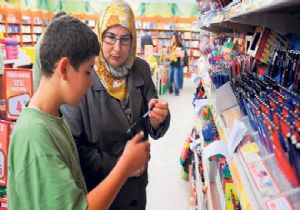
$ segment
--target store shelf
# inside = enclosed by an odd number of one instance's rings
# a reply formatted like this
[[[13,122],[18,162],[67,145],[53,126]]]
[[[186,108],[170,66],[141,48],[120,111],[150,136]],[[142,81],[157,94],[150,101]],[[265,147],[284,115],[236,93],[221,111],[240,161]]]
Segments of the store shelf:
[[[4,64],[13,64],[18,60],[4,60]]]
[[[214,181],[217,192],[218,198],[219,198],[217,204],[218,205],[219,203],[219,208],[216,209],[222,209],[226,210],[226,200],[224,195],[225,195],[222,185],[220,175],[218,170],[216,168],[215,172],[216,171],[214,175]],[[216,165],[213,167],[217,167]]]
[[[205,16],[203,17],[203,21],[199,24],[201,29],[207,30],[218,33],[223,32],[230,32],[234,31],[247,32],[254,32],[254,26],[266,27],[276,31],[283,34],[290,33],[295,33],[300,34],[300,22],[298,18],[300,11],[300,0],[259,0],[257,1],[250,1],[247,3],[240,3],[231,7],[225,8],[220,11],[212,11]],[[214,13],[213,18],[210,13]]]
[[[20,46],[22,47],[29,44],[34,45],[33,41],[23,40],[22,35],[30,35],[31,37],[36,34],[40,34],[45,31],[45,29],[54,15],[53,13],[46,11],[37,11],[29,9],[12,7],[10,6],[2,6],[1,4],[0,9],[1,24],[3,24],[4,30],[4,36],[7,37],[14,35],[21,35],[20,41]],[[92,14],[70,14],[82,20],[86,23],[92,28],[94,26],[97,16]]]
[[[244,11],[239,14],[236,14],[230,17],[230,22],[253,25],[256,26],[266,27],[274,30],[280,33],[284,34],[291,33],[295,33],[300,34],[300,22],[297,16],[300,12],[300,1],[296,0],[273,0],[271,1],[265,1],[260,7],[252,6],[253,9],[251,9]],[[249,7],[251,8],[251,4]]]
[[[210,161],[207,159],[204,160],[202,160],[203,164],[203,166],[205,169],[204,171],[205,185],[207,188],[207,192],[208,202],[207,200],[208,205],[208,209],[210,210],[221,209],[216,207],[220,207],[218,200],[218,198],[216,195],[217,190],[216,189],[216,184],[213,182],[212,181],[210,175]]]
[[[201,210],[205,210],[206,208],[207,199],[205,199],[205,196],[202,191],[204,186],[203,185],[199,171],[198,167],[199,165],[199,161],[197,152],[194,152],[195,161],[195,165],[196,181],[196,191],[198,203],[198,209]]]
[[[295,209],[300,209],[300,187],[294,188],[279,167],[278,162],[273,154],[267,154],[263,150],[263,146],[258,144],[260,141],[257,133],[252,130],[247,116],[240,119],[247,125],[249,135],[256,139],[250,143],[244,139],[233,154],[229,166],[234,183],[239,196],[240,202],[242,209],[252,210]],[[300,0],[258,0],[254,1],[245,1],[234,6],[215,11],[213,16],[212,12],[194,25],[213,32],[231,32],[235,31],[244,32],[254,32],[254,26],[260,26],[269,28],[284,35],[288,33],[300,34]],[[221,140],[228,143],[230,129],[226,127],[224,122],[220,115],[216,113],[216,99],[214,87],[207,72],[201,72],[202,83],[212,108],[211,109],[214,120]],[[256,144],[257,152],[252,152],[246,157],[244,149],[251,147]],[[218,194],[222,194],[222,190],[219,187],[220,184],[217,179],[218,175],[216,173],[216,183]],[[210,170],[211,166],[206,165],[204,170]],[[220,198],[221,210],[223,207],[222,198]]]
[[[242,147],[238,147],[237,151],[233,155],[230,164],[229,164],[234,183],[240,198],[240,202],[243,209],[261,210],[268,209],[275,209],[273,208],[282,209],[279,205],[286,205],[285,209],[299,209],[300,201],[293,197],[300,195],[300,188],[293,188],[288,181],[279,168],[276,160],[273,154],[266,155],[262,150],[259,156],[255,154],[246,158],[242,154]],[[201,77],[205,92],[211,106],[211,111],[221,140],[228,142],[230,131],[226,126],[221,116],[217,114],[216,108],[215,91],[210,79],[207,73],[201,71]],[[255,141],[260,143],[258,133],[254,131],[251,127],[248,117],[246,116],[241,118],[241,121],[243,121],[248,129],[247,133],[251,135]],[[210,170],[214,167],[205,162],[204,163],[206,178],[208,177],[207,173],[211,173]],[[222,190],[220,190],[218,179],[218,175],[216,172],[215,179],[215,186],[218,191],[218,195],[222,194]],[[250,143],[241,142],[243,147],[249,146]],[[222,196],[219,199],[221,205],[220,209],[223,209]],[[264,173],[263,180],[259,173]],[[213,195],[214,188],[209,190]],[[262,145],[258,145],[258,148],[262,148]],[[210,176],[210,180],[214,179]],[[210,197],[209,200],[214,198]],[[200,122],[199,125],[201,127]]]
[[[254,32],[255,28],[254,26],[244,23],[245,24],[241,24],[229,21],[228,19],[227,21],[212,23],[211,23],[209,27],[211,31],[212,30],[222,32],[231,32],[235,31],[246,32]]]
[[[215,191],[216,193],[215,187],[215,183],[212,182],[214,181],[209,178],[211,178],[209,170],[204,170],[204,181],[205,179],[204,187],[205,185],[207,199],[205,200],[205,204],[202,205],[207,207],[204,209],[213,210],[217,208],[215,208],[216,204]],[[201,145],[204,145],[204,142],[201,128],[203,127],[201,119],[198,118],[200,117],[195,117],[195,121],[197,133],[199,134],[199,138]],[[203,198],[204,196],[202,192],[203,186],[200,177],[199,170],[196,174],[196,177],[198,185],[200,185],[197,191],[198,195],[202,202],[204,201]],[[210,164],[208,159],[204,160],[202,158],[202,164],[205,169],[209,169],[209,164]],[[195,152],[194,155],[196,164],[199,165],[199,161],[197,152]],[[195,116],[197,116],[197,112],[200,110],[195,109]],[[199,149],[202,150],[203,148]]]
[[[233,159],[230,164],[231,175],[235,181],[236,190],[240,196],[240,201],[242,208],[243,209],[252,210],[256,210],[260,209],[257,201],[254,195],[253,188],[247,176],[246,176],[244,166],[241,163],[237,154],[233,154]],[[244,169],[244,170],[240,170],[243,169]]]
[[[250,0],[248,4],[242,3],[241,5],[241,3],[232,8],[228,13],[231,17],[235,17],[243,15],[256,14],[266,12],[285,12],[292,8],[300,5],[300,1],[298,0],[258,0],[256,1],[251,1]]]

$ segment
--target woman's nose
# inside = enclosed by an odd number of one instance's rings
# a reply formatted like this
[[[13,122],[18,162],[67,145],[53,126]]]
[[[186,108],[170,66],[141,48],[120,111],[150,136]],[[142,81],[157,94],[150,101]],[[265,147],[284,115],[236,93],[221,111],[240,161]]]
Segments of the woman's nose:
[[[116,51],[119,51],[120,49],[120,40],[116,40],[115,44],[114,42],[114,47],[112,48]]]

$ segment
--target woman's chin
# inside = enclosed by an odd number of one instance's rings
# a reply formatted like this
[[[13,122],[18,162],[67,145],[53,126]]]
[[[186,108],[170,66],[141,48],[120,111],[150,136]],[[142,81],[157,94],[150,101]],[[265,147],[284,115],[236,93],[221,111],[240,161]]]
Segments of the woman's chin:
[[[110,64],[113,68],[117,68],[122,64],[119,62],[111,61]]]

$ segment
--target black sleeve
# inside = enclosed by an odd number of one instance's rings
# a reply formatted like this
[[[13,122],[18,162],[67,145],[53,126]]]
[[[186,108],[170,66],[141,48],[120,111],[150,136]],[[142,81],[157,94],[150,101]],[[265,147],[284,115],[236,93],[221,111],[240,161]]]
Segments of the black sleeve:
[[[87,186],[89,190],[95,186],[105,177],[106,177],[111,170],[115,165],[117,161],[117,157],[110,154],[104,152],[97,148],[97,146],[91,142],[91,129],[89,117],[87,107],[81,102],[80,106],[75,106],[63,105],[60,109],[62,113],[64,118],[69,126],[77,147],[78,152],[83,173],[87,182]]]
[[[157,90],[156,89],[151,77],[151,72],[149,64],[145,61],[141,59],[136,60],[142,64],[138,66],[142,66],[144,67],[139,69],[145,81],[143,89],[144,100],[146,100],[146,104],[148,105],[150,100],[153,98],[158,98]],[[164,122],[162,123],[161,124],[159,128],[155,130],[151,125],[150,120],[148,117],[146,121],[146,126],[150,136],[154,139],[157,139],[161,137],[165,134],[169,127],[170,123],[170,111]]]

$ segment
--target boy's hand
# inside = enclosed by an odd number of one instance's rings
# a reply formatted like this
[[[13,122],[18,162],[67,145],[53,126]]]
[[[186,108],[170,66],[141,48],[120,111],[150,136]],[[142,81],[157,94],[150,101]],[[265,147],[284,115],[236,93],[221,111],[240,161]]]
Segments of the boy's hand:
[[[140,172],[144,170],[144,167],[148,161],[150,156],[150,143],[147,141],[142,141],[143,136],[144,136],[143,132],[139,132],[141,133],[136,134],[128,143],[125,148],[123,153],[119,161],[123,161],[127,166],[127,170],[128,174],[129,177],[134,176],[135,176]]]
[[[150,122],[153,128],[155,129],[159,128],[160,124],[165,120],[169,112],[168,103],[167,101],[160,99],[151,99],[149,103],[149,110],[152,106],[153,108],[149,115],[150,121]]]

